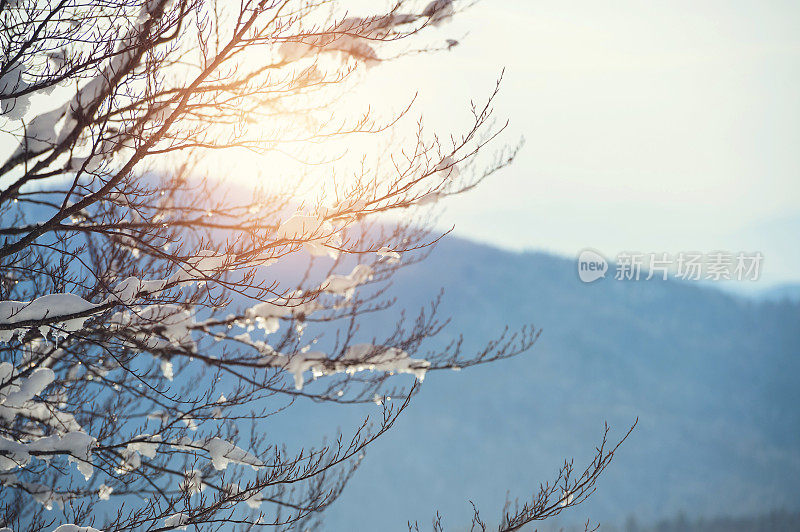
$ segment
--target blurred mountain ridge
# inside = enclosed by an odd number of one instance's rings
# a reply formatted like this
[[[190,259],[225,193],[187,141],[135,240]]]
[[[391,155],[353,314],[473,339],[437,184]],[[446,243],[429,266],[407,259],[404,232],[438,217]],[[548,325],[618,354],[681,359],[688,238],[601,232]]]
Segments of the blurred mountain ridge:
[[[670,281],[622,282],[609,277],[587,285],[579,281],[575,261],[538,252],[509,252],[449,236],[439,243],[428,259],[399,271],[390,291],[402,308],[417,309],[442,287],[445,292],[440,312],[454,320],[436,341],[442,346],[462,332],[467,348],[477,349],[504,329],[533,323],[544,331],[533,350],[516,358],[460,372],[433,373],[393,431],[377,442],[342,498],[326,514],[329,530],[402,530],[407,520],[428,523],[438,509],[447,524],[458,527],[468,524],[473,500],[486,516],[501,510],[507,494],[524,499],[542,482],[550,479],[565,458],[575,457],[576,467],[588,462],[607,420],[619,438],[638,416],[639,424],[598,484],[597,492],[584,505],[562,515],[565,522],[592,520],[620,523],[630,514],[645,522],[671,518],[683,510],[690,518],[719,515],[756,515],[778,508],[799,509],[800,475],[800,388],[795,383],[800,364],[800,304],[785,298],[777,301],[734,297],[712,287]],[[358,512],[360,525],[352,527],[352,512]],[[390,323],[373,323],[378,330]]]

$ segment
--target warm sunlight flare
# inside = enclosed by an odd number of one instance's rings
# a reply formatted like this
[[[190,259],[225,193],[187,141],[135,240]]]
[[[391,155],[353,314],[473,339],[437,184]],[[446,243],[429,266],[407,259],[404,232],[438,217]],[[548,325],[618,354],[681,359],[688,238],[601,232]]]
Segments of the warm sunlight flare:
[[[490,0],[0,0],[0,532],[419,530],[627,532],[780,532],[799,528],[800,426],[798,386],[800,302],[796,285],[766,292],[763,278],[797,275],[792,253],[737,234],[734,245],[719,234],[795,206],[796,126],[790,119],[796,94],[797,10],[770,0],[721,5],[689,3],[502,2]],[[795,241],[776,230],[772,242]]]
[[[435,316],[441,299],[434,294],[414,316],[399,311],[392,328],[368,326],[369,319],[392,310],[394,299],[386,293],[396,272],[421,261],[442,235],[434,233],[418,209],[471,188],[513,160],[517,147],[503,147],[491,108],[500,85],[469,109],[470,123],[445,135],[427,131],[421,119],[409,121],[409,101],[374,112],[371,107],[390,95],[361,90],[367,72],[389,60],[435,50],[425,44],[407,47],[456,15],[452,0],[399,4],[359,18],[333,4],[266,0],[238,4],[164,0],[122,0],[101,4],[23,0],[1,8],[6,48],[0,79],[4,132],[16,141],[2,167],[0,322],[0,481],[4,495],[0,524],[37,530],[54,521],[48,512],[61,511],[59,532],[97,529],[77,524],[103,522],[102,530],[181,529],[226,518],[243,526],[304,527],[336,499],[363,458],[366,447],[391,428],[430,372],[460,369],[513,357],[531,348],[540,331],[532,326],[500,330],[496,338],[470,355],[458,341],[433,349],[430,342],[447,324]],[[270,436],[264,425],[297,402],[380,406],[374,425],[368,413],[345,438],[316,450],[313,443],[292,454]],[[584,500],[626,435],[614,446],[601,446],[583,474],[564,464],[555,480],[508,519],[510,528],[550,516]],[[478,164],[477,154],[490,149],[495,153]]]

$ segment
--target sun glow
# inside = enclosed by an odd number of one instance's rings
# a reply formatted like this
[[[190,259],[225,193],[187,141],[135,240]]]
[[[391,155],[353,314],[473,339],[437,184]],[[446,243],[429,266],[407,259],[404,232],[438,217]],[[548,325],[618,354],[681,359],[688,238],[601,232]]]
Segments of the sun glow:
[[[217,144],[221,146],[176,152],[164,160],[173,168],[190,160],[196,174],[235,185],[264,189],[290,195],[292,202],[308,205],[331,204],[354,188],[363,188],[366,181],[376,184],[391,178],[396,172],[397,157],[403,158],[403,149],[414,151],[418,125],[412,105],[415,96],[412,85],[393,83],[381,78],[383,73],[395,67],[394,62],[368,63],[343,53],[327,53],[291,60],[285,65],[256,78],[249,97],[220,109],[220,117],[204,116],[198,144]],[[271,52],[270,62],[281,63],[280,45],[263,45],[239,52],[229,69],[238,72],[255,72],[264,67],[266,49]],[[191,120],[182,126],[191,131],[196,127]]]
[[[238,145],[220,149],[206,149],[196,154],[196,172],[227,183],[290,193],[294,201],[315,205],[342,193],[364,178],[383,180],[386,173],[391,173],[391,153],[409,142],[415,126],[413,118],[408,116],[393,124],[391,132],[383,129],[403,112],[381,106],[384,95],[370,91],[369,87],[359,87],[354,79],[345,90],[338,86],[307,95],[308,108],[320,108],[302,115],[264,116],[248,120],[245,128],[238,132]],[[214,125],[211,130],[222,139],[230,133],[228,128]],[[367,74],[356,70],[350,75],[362,78]],[[413,94],[403,100],[410,103]]]

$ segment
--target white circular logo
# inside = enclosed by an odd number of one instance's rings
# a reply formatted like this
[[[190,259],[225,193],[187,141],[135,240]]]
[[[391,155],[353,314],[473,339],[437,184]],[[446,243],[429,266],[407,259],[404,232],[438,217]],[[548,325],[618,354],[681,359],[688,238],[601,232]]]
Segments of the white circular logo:
[[[579,254],[578,261],[578,275],[581,281],[585,283],[593,282],[604,277],[608,269],[608,264],[605,258],[596,251],[589,249],[585,249]]]

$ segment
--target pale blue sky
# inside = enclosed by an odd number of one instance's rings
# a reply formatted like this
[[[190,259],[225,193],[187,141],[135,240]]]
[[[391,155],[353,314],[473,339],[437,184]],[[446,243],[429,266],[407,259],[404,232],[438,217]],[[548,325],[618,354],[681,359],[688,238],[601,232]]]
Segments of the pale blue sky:
[[[382,67],[381,85],[421,90],[420,107],[430,123],[445,125],[461,114],[470,97],[479,98],[487,93],[501,67],[507,70],[497,110],[512,122],[508,140],[524,135],[527,143],[516,164],[467,195],[449,200],[444,221],[455,223],[459,234],[517,249],[547,249],[572,256],[588,245],[613,256],[621,250],[664,252],[728,250],[764,252],[764,282],[798,281],[800,218],[800,4],[788,1],[684,1],[484,1],[441,29],[442,37],[469,35],[451,52],[413,59],[404,64]]]
[[[458,234],[513,249],[543,249],[572,256],[585,247],[596,248],[611,257],[624,250],[648,252],[715,251],[761,251],[764,255],[764,284],[799,280],[800,175],[800,5],[795,1],[718,1],[676,0],[657,2],[636,0],[520,1],[485,0],[444,25],[425,32],[426,42],[437,44],[452,36],[462,42],[450,52],[415,56],[369,70],[365,88],[376,97],[376,104],[402,105],[418,90],[417,110],[432,128],[447,133],[464,120],[470,98],[480,100],[489,94],[502,67],[507,71],[497,106],[498,116],[512,120],[506,139],[513,143],[522,135],[527,142],[516,163],[466,195],[446,200],[443,225],[455,224]]]

